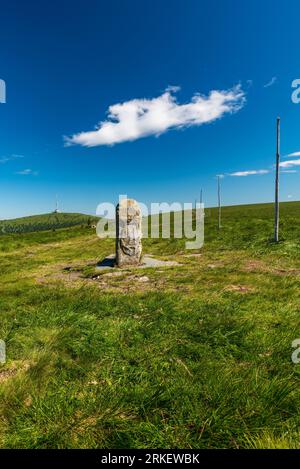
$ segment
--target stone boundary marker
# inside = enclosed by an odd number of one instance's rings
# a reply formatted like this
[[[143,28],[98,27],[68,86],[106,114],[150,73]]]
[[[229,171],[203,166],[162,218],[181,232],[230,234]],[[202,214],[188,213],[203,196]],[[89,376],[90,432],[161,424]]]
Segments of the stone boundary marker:
[[[96,270],[110,269],[115,267],[124,268],[136,267],[137,268],[159,267],[168,266],[175,266],[180,264],[174,261],[165,261],[157,259],[150,255],[142,257],[142,214],[139,204],[133,199],[122,199],[116,208],[116,254],[108,256],[100,263],[96,266]]]
[[[116,208],[116,267],[137,266],[141,263],[142,253],[142,244],[141,240],[142,236],[142,217],[141,210],[137,202],[132,199],[122,199]]]

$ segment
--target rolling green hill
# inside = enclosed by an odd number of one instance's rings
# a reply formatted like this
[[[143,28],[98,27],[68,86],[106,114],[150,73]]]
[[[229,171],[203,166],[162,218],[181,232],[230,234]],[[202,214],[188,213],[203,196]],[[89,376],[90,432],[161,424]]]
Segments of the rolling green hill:
[[[176,266],[154,268],[96,270],[96,264],[115,250],[114,239],[99,239],[94,230],[79,225],[62,230],[0,235],[0,338],[6,342],[7,362],[0,365],[0,448],[300,448],[300,363],[292,362],[293,340],[300,338],[300,202],[281,203],[280,243],[272,243],[274,208],[272,204],[225,207],[222,212],[222,230],[217,230],[218,212],[215,208],[206,210],[204,247],[196,251],[185,250],[185,239],[143,239],[143,251],[159,259],[177,261]]]
[[[51,212],[53,213],[25,217],[9,220],[0,221],[0,234],[11,233],[26,233],[30,232],[50,230],[69,227],[79,225],[87,225],[89,226],[97,222],[98,218],[94,216],[86,215],[78,213],[59,213]]]

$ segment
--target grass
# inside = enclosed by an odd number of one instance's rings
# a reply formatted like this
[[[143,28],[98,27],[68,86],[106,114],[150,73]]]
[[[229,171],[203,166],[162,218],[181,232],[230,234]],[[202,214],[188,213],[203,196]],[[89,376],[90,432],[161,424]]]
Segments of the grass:
[[[4,448],[259,448],[299,448],[300,365],[291,363],[292,341],[300,336],[299,298],[300,260],[300,202],[281,205],[281,242],[277,245],[271,242],[273,207],[267,204],[223,208],[223,230],[217,232],[217,210],[209,208],[206,213],[205,246],[196,253],[184,250],[184,240],[144,240],[144,251],[159,257],[175,260],[181,265],[160,269],[129,269],[115,275],[93,275],[95,262],[114,251],[114,240],[99,240],[93,231],[80,226],[54,231],[0,236],[0,336],[7,344],[7,363],[0,368],[0,446]]]

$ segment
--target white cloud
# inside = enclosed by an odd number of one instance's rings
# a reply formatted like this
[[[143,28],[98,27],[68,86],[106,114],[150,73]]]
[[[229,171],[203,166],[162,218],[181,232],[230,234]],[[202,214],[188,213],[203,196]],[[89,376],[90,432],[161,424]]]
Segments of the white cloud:
[[[296,151],[298,152],[294,152],[286,155],[283,157],[287,158],[300,157],[300,151]]]
[[[279,163],[280,167],[285,168],[290,168],[296,166],[300,166],[300,159],[294,159],[296,160],[291,160]]]
[[[165,91],[167,92],[174,93],[175,93],[181,90],[181,87],[180,86],[168,85]]]
[[[110,106],[108,110],[108,116],[106,120],[99,123],[95,130],[91,131],[78,133],[70,137],[65,137],[66,145],[76,144],[88,147],[103,145],[111,145],[123,142],[136,140],[140,138],[152,135],[159,135],[171,129],[181,128],[209,123],[221,118],[224,114],[238,111],[245,104],[245,94],[239,85],[231,89],[223,91],[212,90],[207,97],[196,93],[187,104],[179,104],[173,94],[180,88],[176,87],[168,87],[162,95],[152,99],[135,99]]]
[[[38,172],[36,171],[31,170],[33,169],[26,169],[16,172],[16,174],[21,175],[32,175],[37,176],[38,174]]]
[[[290,199],[293,198],[293,195],[289,194],[287,197]]]
[[[281,170],[281,173],[296,173],[299,171],[295,170]]]
[[[24,157],[23,155],[11,154],[13,155],[1,157],[0,160],[0,164],[3,164],[9,161],[21,158],[25,158]]]
[[[262,86],[265,88],[269,87],[273,85],[277,82],[277,77],[273,76],[275,77],[270,78],[272,79],[264,85]]]
[[[229,176],[238,177],[243,177],[251,175],[261,175],[269,173],[271,171],[264,169],[260,170],[255,170],[241,171],[230,173]]]

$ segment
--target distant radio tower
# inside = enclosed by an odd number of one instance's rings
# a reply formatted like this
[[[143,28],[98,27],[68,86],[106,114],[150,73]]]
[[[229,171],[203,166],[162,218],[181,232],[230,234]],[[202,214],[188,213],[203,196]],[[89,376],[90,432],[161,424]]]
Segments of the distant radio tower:
[[[60,211],[58,207],[58,197],[56,194],[56,200],[54,213],[60,213]]]

